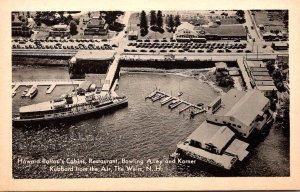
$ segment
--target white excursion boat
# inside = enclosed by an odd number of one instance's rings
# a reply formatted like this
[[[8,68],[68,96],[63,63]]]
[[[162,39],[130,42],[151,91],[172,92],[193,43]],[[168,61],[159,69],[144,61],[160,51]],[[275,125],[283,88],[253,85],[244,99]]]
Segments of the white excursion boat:
[[[57,120],[68,119],[74,117],[76,118],[80,116],[101,112],[105,110],[126,105],[126,107],[128,103],[128,99],[126,96],[120,97],[112,97],[108,94],[104,95],[97,94],[94,92],[90,92],[83,95],[77,95],[73,93],[72,95],[65,95],[60,98],[36,104],[20,107],[19,114],[13,117],[13,124],[24,123],[30,123],[46,121],[51,120]]]

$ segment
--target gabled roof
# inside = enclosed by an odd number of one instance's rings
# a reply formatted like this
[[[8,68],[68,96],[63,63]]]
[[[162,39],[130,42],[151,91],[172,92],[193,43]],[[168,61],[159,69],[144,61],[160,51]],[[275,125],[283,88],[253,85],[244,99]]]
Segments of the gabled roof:
[[[250,90],[246,92],[246,94],[224,115],[227,116],[231,116],[237,119],[242,122],[246,125],[249,126],[256,117],[262,110],[265,107],[269,101],[259,90]]]
[[[177,27],[177,31],[179,31],[183,29],[188,29],[186,30],[194,31],[194,28],[195,26],[187,22],[182,22],[182,24]]]
[[[214,146],[221,151],[225,146],[233,137],[235,134],[234,132],[230,130],[227,126],[221,126],[219,129],[213,136],[209,141],[208,144],[210,144]]]

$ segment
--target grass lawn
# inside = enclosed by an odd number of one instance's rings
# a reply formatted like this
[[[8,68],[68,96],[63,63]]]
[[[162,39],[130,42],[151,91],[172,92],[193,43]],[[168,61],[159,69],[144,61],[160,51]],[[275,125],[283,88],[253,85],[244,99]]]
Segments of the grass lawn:
[[[173,37],[173,33],[171,33],[167,32],[165,22],[165,17],[163,17],[164,25],[164,33],[156,32],[152,31],[149,26],[148,31],[149,31],[147,35],[143,36],[141,36],[140,31],[140,27],[137,25],[141,22],[140,21],[139,13],[132,13],[129,19],[128,25],[126,29],[127,32],[132,31],[138,31],[139,40],[140,39],[148,39],[146,38],[155,39],[160,39],[165,38],[169,39],[169,38]],[[148,16],[148,23],[150,22]]]
[[[259,25],[261,24],[265,26],[265,28],[264,32],[267,32],[271,30],[275,30],[277,29],[281,31],[285,31],[286,30],[284,26],[283,19],[283,11],[281,10],[277,10],[279,11],[253,11],[255,20],[257,25]]]

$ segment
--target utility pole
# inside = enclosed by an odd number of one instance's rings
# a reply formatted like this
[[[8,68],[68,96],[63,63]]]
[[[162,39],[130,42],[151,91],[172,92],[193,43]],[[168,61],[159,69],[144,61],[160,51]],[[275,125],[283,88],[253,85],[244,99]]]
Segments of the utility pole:
[[[257,46],[257,60],[258,58],[258,44]]]

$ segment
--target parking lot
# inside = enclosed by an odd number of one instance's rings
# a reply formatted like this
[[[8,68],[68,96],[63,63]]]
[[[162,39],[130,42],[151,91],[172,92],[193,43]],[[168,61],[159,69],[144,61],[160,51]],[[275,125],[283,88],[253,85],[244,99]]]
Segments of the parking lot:
[[[167,52],[172,53],[176,52],[181,53],[185,52],[196,53],[213,53],[211,52],[220,53],[232,53],[230,52],[239,53],[249,53],[252,51],[245,48],[247,48],[247,43],[233,42],[212,42],[208,43],[188,42],[176,42],[175,40],[171,40],[169,41],[165,39],[162,40],[143,40],[131,41],[128,43],[126,48],[124,48],[124,52],[142,52],[147,53],[145,52],[154,53],[165,53]]]
[[[93,49],[100,50],[111,50],[113,46],[114,47],[118,47],[115,44],[111,45],[107,42],[102,40],[90,39],[75,39],[77,40],[69,39],[59,39],[61,40],[53,39],[47,39],[49,40],[43,39],[14,39],[16,40],[12,40],[12,49],[82,49],[87,50],[85,49],[95,50]]]

